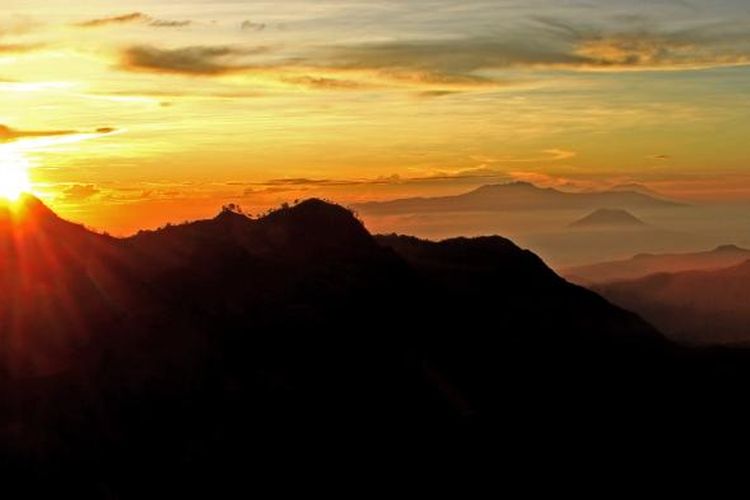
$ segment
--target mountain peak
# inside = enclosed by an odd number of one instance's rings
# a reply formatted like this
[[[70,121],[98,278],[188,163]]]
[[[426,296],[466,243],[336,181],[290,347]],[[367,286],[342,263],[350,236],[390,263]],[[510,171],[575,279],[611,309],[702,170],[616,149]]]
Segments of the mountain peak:
[[[301,222],[304,221],[330,224],[339,223],[348,226],[362,226],[352,212],[342,206],[316,198],[312,198],[303,201],[295,205],[285,205],[268,215],[265,219],[273,220],[284,219],[288,219]]]
[[[319,199],[313,198],[294,205],[286,205],[257,220],[258,230],[266,235],[274,248],[290,251],[302,251],[301,246],[306,246],[311,253],[320,252],[347,252],[370,251],[376,246],[372,237],[359,219],[347,208]]]
[[[13,201],[0,199],[0,223],[17,225],[23,223],[29,223],[35,225],[41,223],[59,220],[59,217],[38,198],[31,194],[24,193],[18,200]]]
[[[229,222],[237,220],[245,222],[249,217],[243,213],[239,206],[231,204],[223,206],[219,214],[214,217],[214,221],[221,222]]]
[[[569,225],[572,227],[600,227],[613,226],[622,227],[626,226],[633,227],[641,227],[646,225],[645,223],[626,210],[620,209],[598,209],[581,219]]]

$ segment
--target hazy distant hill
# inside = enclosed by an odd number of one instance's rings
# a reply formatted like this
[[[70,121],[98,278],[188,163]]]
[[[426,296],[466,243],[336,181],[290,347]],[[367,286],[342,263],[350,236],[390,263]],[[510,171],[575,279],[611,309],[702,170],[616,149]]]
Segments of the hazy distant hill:
[[[592,213],[570,224],[570,227],[582,229],[591,228],[595,229],[602,228],[614,228],[618,229],[629,228],[643,228],[647,226],[645,223],[627,211],[620,209],[598,209]]]
[[[619,281],[631,280],[658,273],[671,273],[695,270],[716,270],[736,265],[750,259],[750,251],[733,245],[726,245],[707,252],[676,254],[640,254],[628,260],[607,262],[564,269],[560,273],[571,281],[582,284],[595,284]]]
[[[521,182],[514,182],[507,184],[491,185],[483,186],[465,194],[430,198],[411,198],[380,202],[372,202],[355,205],[356,210],[364,214],[392,214],[464,211],[513,211],[565,209],[585,210],[608,209],[624,209],[631,210],[649,208],[665,208],[681,206],[677,203],[633,191],[610,191],[577,193],[565,192],[550,188],[541,188],[529,183]]]
[[[642,184],[636,183],[625,183],[623,184],[619,184],[610,188],[609,187],[609,191],[626,192],[634,192],[644,194],[653,197],[660,198],[664,198],[664,195]]]
[[[637,312],[664,331],[670,338],[683,342],[714,345],[719,344],[750,344],[750,260],[733,267],[719,270],[655,274],[638,280],[600,284],[593,288],[615,303]]]
[[[387,439],[399,446],[422,435],[425,442],[441,448],[451,434],[490,425],[496,428],[525,429],[537,436],[599,434],[602,429],[650,427],[655,412],[671,412],[704,397],[687,380],[700,377],[710,397],[743,382],[737,368],[726,378],[718,355],[682,350],[637,316],[557,276],[536,255],[499,236],[431,242],[404,236],[373,237],[348,210],[315,199],[254,219],[227,209],[214,218],[148,232],[123,240],[98,235],[58,218],[37,200],[28,199],[25,212],[4,218],[2,229],[5,256],[0,273],[0,402],[0,463],[8,476],[22,482],[29,494],[69,486],[81,496],[139,497],[155,481],[172,494],[194,496],[202,483],[208,492],[246,485],[247,467],[275,456],[284,463],[304,450],[329,450],[339,442],[354,445],[347,457],[371,453],[367,444]]]

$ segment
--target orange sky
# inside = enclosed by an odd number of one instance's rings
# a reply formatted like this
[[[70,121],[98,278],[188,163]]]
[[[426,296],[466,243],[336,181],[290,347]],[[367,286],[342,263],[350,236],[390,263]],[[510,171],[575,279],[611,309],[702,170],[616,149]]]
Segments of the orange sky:
[[[5,0],[0,27],[0,169],[27,169],[34,191],[64,215],[119,235],[165,223],[212,215],[223,203],[236,202],[252,213],[286,200],[315,195],[346,203],[367,199],[462,192],[485,183],[521,179],[565,189],[598,189],[635,181],[668,195],[698,200],[745,200],[750,198],[747,140],[750,124],[750,8],[745,1],[603,1],[503,0],[467,2],[436,0],[246,2],[219,0],[138,0],[124,5],[117,1]]]

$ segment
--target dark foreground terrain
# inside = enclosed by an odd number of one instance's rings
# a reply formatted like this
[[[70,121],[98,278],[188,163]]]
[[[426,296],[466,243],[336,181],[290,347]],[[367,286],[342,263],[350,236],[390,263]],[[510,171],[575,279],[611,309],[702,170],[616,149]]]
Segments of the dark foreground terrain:
[[[537,256],[500,237],[428,242],[405,236],[372,236],[347,209],[313,199],[255,220],[228,209],[215,218],[114,240],[60,219],[38,201],[28,197],[20,213],[0,212],[0,471],[32,492],[74,490],[78,496],[143,497],[162,488],[175,497],[249,486],[264,468],[289,470],[294,462],[310,467],[332,453],[347,463],[384,452],[388,463],[431,450],[447,450],[462,440],[501,434],[504,452],[567,440],[576,443],[660,434],[707,422],[698,415],[720,415],[724,426],[742,416],[744,385],[750,378],[750,359],[743,350],[702,351],[678,347],[638,317],[557,276]]]

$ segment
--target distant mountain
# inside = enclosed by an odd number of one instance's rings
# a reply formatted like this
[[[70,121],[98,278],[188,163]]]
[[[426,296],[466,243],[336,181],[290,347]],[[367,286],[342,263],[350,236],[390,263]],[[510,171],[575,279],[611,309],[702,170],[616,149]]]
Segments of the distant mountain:
[[[570,209],[582,210],[611,209],[623,209],[632,210],[677,207],[681,204],[632,191],[611,191],[576,193],[565,192],[550,188],[541,188],[529,183],[521,182],[483,186],[465,194],[430,198],[409,198],[389,201],[364,203],[353,206],[361,214],[390,214],[471,211],[512,211]]]
[[[623,183],[625,184],[620,184],[613,187],[609,188],[609,191],[622,192],[634,192],[639,193],[653,197],[660,198],[664,199],[664,195],[653,189],[652,189],[645,185],[637,183]]]
[[[598,209],[592,213],[570,224],[570,227],[582,229],[591,228],[615,228],[619,229],[628,228],[642,228],[647,226],[644,222],[634,216],[626,210],[618,209]]]
[[[630,259],[621,261],[606,262],[583,266],[564,269],[560,272],[565,278],[577,283],[585,285],[638,279],[655,273],[672,273],[696,270],[716,270],[736,265],[750,259],[750,250],[741,248],[734,245],[723,245],[711,251],[695,253],[675,254],[640,254]]]
[[[750,260],[736,266],[719,270],[655,274],[638,280],[599,284],[594,289],[616,304],[637,312],[657,326],[671,338],[678,341],[702,345],[737,344],[750,344],[750,264]]]
[[[499,236],[431,242],[398,235],[373,237],[349,210],[313,199],[255,220],[229,209],[212,219],[168,227],[121,240],[99,235],[57,217],[36,199],[27,199],[20,211],[5,211],[2,229],[4,256],[0,274],[0,458],[8,478],[21,482],[29,496],[69,487],[82,497],[137,497],[157,483],[172,496],[194,496],[201,484],[215,497],[216,489],[246,487],[248,466],[274,458],[285,465],[302,450],[312,450],[310,459],[342,442],[352,446],[345,456],[369,455],[372,446],[387,438],[398,448],[422,435],[425,443],[444,448],[451,436],[484,426],[551,435],[600,435],[607,429],[651,427],[655,413],[693,415],[682,407],[706,396],[684,377],[698,377],[712,398],[750,380],[750,365],[741,377],[743,352],[734,353],[737,369],[725,378],[716,354],[683,350],[635,315],[611,304],[596,294],[562,280],[534,254]]]

